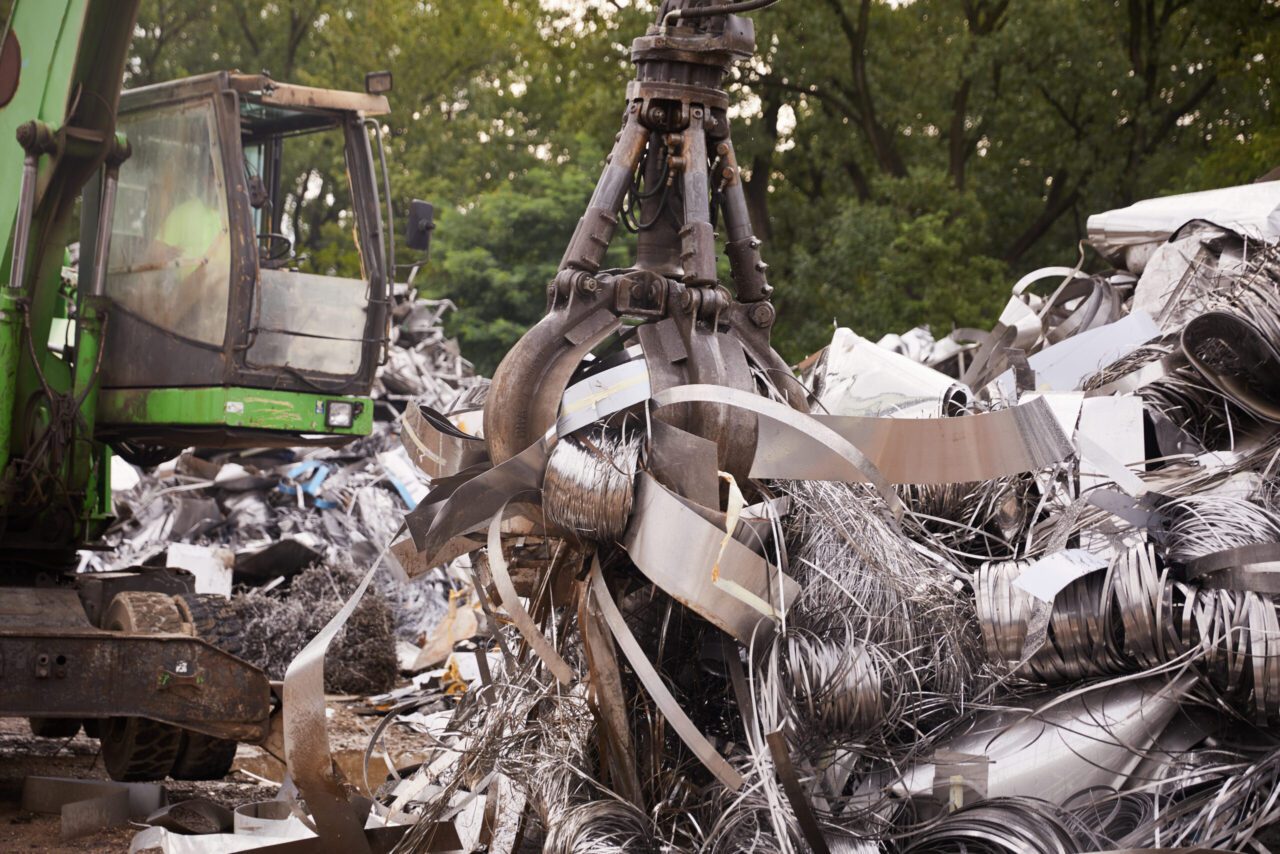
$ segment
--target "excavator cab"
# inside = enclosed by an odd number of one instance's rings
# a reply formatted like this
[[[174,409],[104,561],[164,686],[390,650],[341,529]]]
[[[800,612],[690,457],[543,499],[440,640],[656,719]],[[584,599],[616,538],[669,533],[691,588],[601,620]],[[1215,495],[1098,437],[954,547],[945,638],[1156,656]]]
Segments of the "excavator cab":
[[[388,112],[386,96],[288,85],[262,75],[219,72],[127,91],[121,95],[117,125],[133,150],[119,170],[105,283],[111,316],[105,330],[96,435],[142,463],[164,458],[189,445],[224,447],[343,442],[369,431],[373,407],[366,398],[384,349],[391,277],[369,128],[371,118]],[[308,257],[297,245],[302,227],[327,227],[350,243],[326,249],[323,258]],[[337,157],[345,159],[345,186],[326,186],[303,157]],[[359,278],[338,274],[334,257],[359,259]],[[97,222],[83,216],[81,247],[93,248]],[[91,181],[84,210],[99,210],[92,191],[101,184]],[[81,270],[92,270],[96,259],[81,257]]]

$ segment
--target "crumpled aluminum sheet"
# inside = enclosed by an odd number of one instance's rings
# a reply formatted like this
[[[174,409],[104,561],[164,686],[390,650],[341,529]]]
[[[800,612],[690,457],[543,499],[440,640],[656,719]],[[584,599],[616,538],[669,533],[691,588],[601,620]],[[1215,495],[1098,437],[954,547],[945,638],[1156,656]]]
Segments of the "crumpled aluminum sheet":
[[[1280,242],[1280,182],[1271,181],[1143,200],[1128,207],[1091,215],[1086,224],[1089,241],[1103,254],[1132,245],[1163,242],[1188,222],[1201,220],[1264,243]]]
[[[838,328],[815,373],[812,386],[817,399],[817,411],[827,415],[911,418],[938,417],[965,409],[972,395],[971,391],[954,379],[923,364],[873,343],[847,329]]]

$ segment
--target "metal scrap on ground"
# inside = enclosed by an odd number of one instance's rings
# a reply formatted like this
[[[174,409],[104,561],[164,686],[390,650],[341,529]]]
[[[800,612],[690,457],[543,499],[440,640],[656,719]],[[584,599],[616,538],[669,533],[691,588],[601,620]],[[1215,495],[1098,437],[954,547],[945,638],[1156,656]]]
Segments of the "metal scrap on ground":
[[[1065,267],[1015,292],[999,326],[943,345],[916,329],[916,363],[893,336],[877,347],[842,329],[804,375],[813,414],[777,408],[762,385],[752,475],[767,467],[768,482],[716,472],[715,446],[660,419],[665,398],[743,405],[732,392],[661,390],[648,370],[645,402],[610,405],[626,390],[596,382],[595,420],[540,439],[538,453],[459,477],[448,470],[409,523],[439,555],[418,555],[418,568],[470,549],[483,605],[504,628],[450,719],[432,715],[438,758],[388,789],[416,816],[446,820],[462,798],[486,798],[489,838],[557,852],[643,850],[1094,851],[1174,845],[1264,851],[1268,827],[1279,821],[1280,627],[1273,596],[1280,557],[1280,514],[1273,481],[1280,440],[1267,408],[1280,401],[1266,360],[1280,340],[1280,228],[1245,234],[1198,222],[1195,197],[1186,198],[1185,224],[1123,246],[1150,264],[1176,250],[1182,266],[1130,264],[1092,275]],[[474,492],[453,508],[460,481],[489,484],[488,508],[516,499],[529,526],[494,537],[504,513],[478,519]],[[613,356],[583,363],[563,394],[566,402],[607,365],[644,363],[652,357],[624,339]],[[541,535],[514,602],[502,577],[530,533]],[[442,451],[464,441],[428,417],[418,429]],[[1229,317],[1241,335],[1198,333],[1204,316]],[[400,695],[407,709],[439,693],[431,684]],[[879,475],[905,466],[920,474],[879,486]],[[946,353],[946,373],[923,365],[932,350]],[[912,430],[942,438],[915,445],[902,441]],[[430,850],[410,829],[403,850]],[[1280,185],[1266,188],[1280,212]]]
[[[360,573],[395,535],[399,516],[426,493],[428,479],[418,471],[397,436],[396,413],[419,403],[445,408],[482,383],[443,330],[442,315],[453,307],[446,301],[420,299],[403,303],[388,366],[380,376],[374,397],[381,412],[372,435],[337,449],[311,448],[185,453],[174,462],[132,477],[115,497],[120,521],[107,537],[114,551],[85,553],[85,570],[102,570],[146,564],[194,573],[197,592],[232,597],[223,613],[236,627],[218,635],[237,654],[279,680],[292,659],[338,610],[357,585]],[[442,571],[408,584],[390,572],[381,575],[375,593],[363,602],[327,660],[328,690],[337,693],[375,693],[392,687],[398,671],[397,650],[411,661],[449,611],[450,594],[465,594],[464,584]]]
[[[400,441],[432,486],[404,515],[408,533],[389,548],[397,566],[419,578],[450,564],[471,586],[450,604],[450,619],[485,628],[476,646],[374,702],[394,705],[383,722],[421,732],[430,758],[349,799],[326,763],[292,769],[325,844],[372,850],[371,832],[399,836],[396,851],[623,851],[1082,852],[1166,847],[1263,851],[1280,814],[1280,615],[1280,511],[1274,477],[1280,453],[1280,182],[1162,200],[1090,220],[1094,273],[1060,266],[1022,278],[992,331],[960,330],[937,342],[923,329],[872,344],[843,329],[797,378],[770,348],[771,292],[745,210],[720,82],[733,60],[752,53],[750,23],[730,16],[682,18],[674,3],[632,52],[638,68],[622,133],[550,290],[547,314],[502,361],[483,404],[483,433],[474,408],[410,407]],[[641,231],[637,267],[602,271],[601,261],[619,222]],[[735,293],[717,286],[711,190],[725,231]],[[322,695],[299,689],[284,728],[324,720]],[[289,673],[314,669],[354,598]],[[300,507],[327,498],[307,470],[288,484]],[[424,644],[418,664],[438,663],[455,630]],[[379,531],[395,531],[400,513],[386,513]]]

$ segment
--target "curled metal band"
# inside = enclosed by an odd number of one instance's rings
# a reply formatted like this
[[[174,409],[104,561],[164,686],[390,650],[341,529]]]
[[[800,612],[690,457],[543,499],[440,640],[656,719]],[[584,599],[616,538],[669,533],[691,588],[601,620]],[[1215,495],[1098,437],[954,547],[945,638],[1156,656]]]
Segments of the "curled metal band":
[[[865,454],[848,440],[813,416],[795,410],[784,404],[747,392],[722,386],[693,384],[664,389],[652,397],[654,405],[659,408],[674,404],[704,402],[721,404],[750,411],[807,441],[808,447],[827,454],[828,479],[872,483],[896,519],[900,520],[905,511],[905,506],[891,484]],[[753,465],[752,476],[769,476],[786,479],[804,479],[809,477],[802,471],[798,457],[789,474],[758,475]]]
[[[546,638],[522,604],[509,574],[507,561],[503,553],[501,539],[501,522],[508,507],[504,504],[493,517],[488,528],[487,541],[489,564],[502,606],[504,607],[524,639],[548,667],[562,685],[571,685],[575,673]]]
[[[1280,724],[1280,620],[1273,597],[1248,590],[1202,588],[1170,578],[1169,570],[1159,570],[1152,547],[1146,544],[1120,553],[1107,571],[1082,577],[1063,589],[1054,600],[1046,644],[1021,665],[1023,674],[1051,684],[1075,681],[1084,677],[1152,669],[1193,652],[1202,678],[1227,701],[1265,726]],[[988,658],[1011,665],[1019,661],[1033,607],[1033,598],[1012,583],[1023,570],[1024,562],[985,563],[975,575],[975,605]]]
[[[408,407],[400,422],[401,441],[411,458],[420,469],[433,479],[452,476],[466,468],[488,461],[488,454],[483,441],[460,431],[442,414],[423,404]]]
[[[651,582],[722,630],[748,645],[759,633],[771,633],[774,618],[783,614],[799,593],[799,585],[751,549],[706,519],[647,473],[640,474],[635,513],[623,543],[634,563]]]
[[[1046,643],[1022,664],[1022,671],[1033,678],[1050,683],[1074,681],[1081,678],[1125,671],[1129,667],[1118,649],[1107,601],[1109,597],[1106,574],[1094,573],[1074,581],[1059,592],[1053,604]],[[1036,599],[1013,583],[1031,563],[1026,561],[984,563],[975,576],[975,602],[985,648],[990,660],[1012,664],[1021,661],[1029,625]]]
[[[455,537],[483,529],[487,522],[516,494],[541,487],[546,462],[557,440],[553,429],[522,452],[500,464],[465,481],[449,492],[438,486],[405,519],[417,549],[428,557],[418,565],[427,568],[438,565],[446,547]]]
[[[983,481],[1039,469],[1068,458],[1075,451],[1045,399],[1036,398],[1027,403],[994,412],[945,418],[898,418],[816,415],[810,416],[861,450],[886,480],[892,483],[936,484]],[[823,480],[849,480],[848,473],[833,465],[831,452],[819,446],[811,432],[788,429],[776,422],[761,423],[760,444],[752,469],[753,477]]]

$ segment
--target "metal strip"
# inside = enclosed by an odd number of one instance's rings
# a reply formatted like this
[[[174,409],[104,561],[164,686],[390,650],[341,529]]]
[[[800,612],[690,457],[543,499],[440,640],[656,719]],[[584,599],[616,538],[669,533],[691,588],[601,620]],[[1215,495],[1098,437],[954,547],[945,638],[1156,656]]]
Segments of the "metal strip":
[[[875,417],[815,415],[809,417],[835,432],[848,444],[862,448],[868,461],[886,482],[928,484],[978,482],[1043,468],[1070,457],[1075,450],[1044,397],[1037,397],[1026,403],[995,412],[936,419],[904,419]],[[750,474],[759,478],[866,481],[861,477],[852,477],[814,437],[799,429],[785,430],[766,420],[761,423],[759,449]]]
[[[772,633],[773,623],[747,597],[724,590],[723,581],[730,581],[751,594],[772,611],[783,614],[799,593],[799,585],[740,541],[725,536],[724,529],[706,519],[647,473],[639,474],[635,510],[623,544],[634,563],[651,582],[747,646],[763,634]]]
[[[431,502],[431,494],[405,517],[417,548],[426,555],[427,566],[437,565],[435,558],[454,537],[483,528],[486,522],[515,495],[527,490],[540,488],[549,454],[556,440],[554,427],[519,454],[463,483],[444,502]]]
[[[525,640],[534,651],[540,657],[560,683],[567,686],[574,681],[574,672],[540,631],[521,603],[508,572],[508,565],[502,550],[500,529],[502,520],[507,508],[505,503],[493,517],[488,530],[488,549],[489,567],[502,605]]]
[[[590,578],[591,591],[605,621],[636,674],[656,704],[659,710],[678,735],[704,765],[731,791],[738,791],[745,784],[742,776],[716,750],[684,712],[669,691],[628,628],[603,579],[598,556],[593,556]]]
[[[828,479],[872,483],[896,519],[900,521],[905,511],[905,505],[893,490],[891,484],[861,450],[819,419],[778,402],[747,392],[722,386],[693,384],[666,389],[654,395],[653,402],[659,408],[674,404],[703,402],[727,405],[750,411],[783,428],[780,437],[794,434],[816,450],[821,449],[828,452],[827,466],[834,465],[835,471],[828,470]],[[811,479],[809,475],[798,471],[800,461],[793,458],[791,466],[778,465],[779,473],[771,475],[758,474],[753,465],[752,476],[797,479]],[[756,457],[758,462],[766,445],[762,433]],[[765,453],[769,457],[776,460],[776,455]]]
[[[636,754],[627,713],[627,696],[624,690],[613,640],[604,627],[600,610],[590,593],[589,582],[579,582],[578,599],[578,617],[589,674],[588,683],[592,703],[599,725],[600,735],[612,786],[624,798],[640,808],[644,809],[644,800],[637,772]]]
[[[562,396],[561,411],[556,427],[558,435],[564,436],[607,416],[648,399],[650,395],[650,380],[646,362],[642,359],[637,359],[591,376],[569,387]]]
[[[1248,591],[1269,594],[1280,593],[1280,543],[1265,543],[1223,550],[1200,557],[1187,563],[1185,568],[1187,581],[1200,580],[1207,588]]]
[[[484,441],[459,431],[443,414],[423,405],[416,405],[408,408],[400,420],[402,444],[419,468],[434,479],[451,476],[474,465],[487,462],[488,456]]]
[[[1135,498],[1140,498],[1148,493],[1149,489],[1144,481],[1113,456],[1104,448],[1086,434],[1078,432],[1076,437],[1082,464],[1086,462],[1097,468],[1100,473],[1107,476],[1124,493]]]
[[[367,854],[370,850],[361,822],[333,771],[334,765],[328,741],[324,683],[325,653],[361,600],[390,547],[389,542],[373,562],[356,589],[330,621],[291,662],[284,677],[282,693],[284,746],[287,769],[314,819],[323,850]]]
[[[777,774],[782,783],[784,791],[789,801],[806,842],[815,854],[829,854],[829,849],[810,805],[802,790],[799,780],[789,754],[785,737],[780,730],[767,734],[766,738]]]
[[[1236,547],[1207,554],[1190,561],[1186,564],[1187,580],[1191,580],[1216,571],[1252,565],[1280,565],[1280,543],[1262,543],[1260,544]]]

